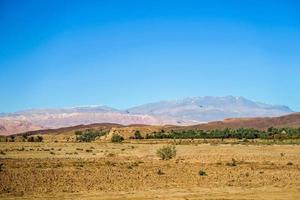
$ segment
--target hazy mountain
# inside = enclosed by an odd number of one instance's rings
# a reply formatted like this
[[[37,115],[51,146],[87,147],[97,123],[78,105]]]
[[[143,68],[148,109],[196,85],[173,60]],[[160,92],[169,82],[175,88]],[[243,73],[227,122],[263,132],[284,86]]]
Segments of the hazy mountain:
[[[120,112],[119,110],[106,106],[95,105],[93,106],[81,106],[68,108],[54,109],[31,109],[15,112],[14,113],[2,114],[0,116],[14,116],[25,115],[29,116],[31,115],[48,114],[52,114],[71,113],[101,113],[116,112]]]
[[[3,120],[3,124],[7,124],[7,121],[12,120],[27,122],[31,123],[40,127],[47,128],[56,128],[72,126],[84,124],[103,123],[115,123],[127,125],[130,124],[156,124],[160,125],[165,124],[176,124],[176,120],[166,117],[162,118],[155,116],[145,115],[129,114],[125,111],[120,111],[116,109],[105,106],[87,106],[83,107],[78,107],[59,109],[35,109],[27,110],[13,113],[5,114],[0,115],[0,124]],[[20,131],[23,131],[24,129],[20,127]],[[2,129],[4,130],[5,126],[3,125]],[[1,135],[1,129],[0,132]]]
[[[125,110],[119,110],[105,106],[85,106],[69,108],[55,109],[34,109],[5,114],[0,114],[0,134],[18,133],[26,131],[49,128],[56,128],[97,123],[114,123],[126,125],[131,124],[137,124],[160,125],[166,124],[179,125],[190,125],[213,121],[222,120],[226,118],[251,117],[268,117],[284,115],[294,111],[285,106],[277,106],[251,101],[242,97],[226,96],[228,97],[201,97],[187,98],[179,100],[165,101],[147,104]]]
[[[0,117],[0,135],[8,135],[13,134],[30,131],[39,130],[43,128],[43,127],[36,125],[35,125],[30,122],[22,120],[6,119],[1,119]]]
[[[257,117],[274,116],[278,116],[286,114],[293,112],[290,108],[286,106],[272,105],[256,102],[240,97],[227,96],[225,97],[217,97],[207,96],[205,97],[199,97],[187,98],[179,100],[165,101],[147,104],[129,109],[128,108],[129,113],[136,114],[144,114],[158,116],[167,116],[180,121],[193,121],[197,123],[213,121],[222,120],[226,118],[241,117]]]

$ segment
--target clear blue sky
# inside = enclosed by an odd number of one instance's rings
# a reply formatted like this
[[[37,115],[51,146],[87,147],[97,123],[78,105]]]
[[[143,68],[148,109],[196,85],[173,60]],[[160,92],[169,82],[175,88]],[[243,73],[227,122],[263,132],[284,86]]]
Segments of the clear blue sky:
[[[72,0],[46,0],[40,1],[0,0],[0,112],[8,112],[31,108],[68,107],[77,105],[102,104],[118,108],[123,108],[159,100],[179,98],[183,97],[212,95],[216,96],[233,95],[240,96],[268,103],[289,105],[292,109],[300,111],[300,3],[296,0],[269,1],[265,0],[210,1],[142,0],[119,0],[80,1]]]

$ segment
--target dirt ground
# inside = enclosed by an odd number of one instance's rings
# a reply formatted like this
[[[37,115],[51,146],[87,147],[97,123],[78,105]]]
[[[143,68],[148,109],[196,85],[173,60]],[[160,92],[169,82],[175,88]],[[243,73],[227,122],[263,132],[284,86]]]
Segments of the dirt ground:
[[[177,156],[169,161],[160,160],[156,154],[157,149],[165,145],[159,142],[157,144],[135,143],[114,144],[110,143],[33,143],[23,142],[6,143],[2,142],[0,146],[0,162],[2,166],[0,170],[0,199],[137,199],[278,199],[300,199],[300,145],[262,145],[228,144],[192,144],[176,145]],[[200,170],[207,174],[203,176],[198,175]]]

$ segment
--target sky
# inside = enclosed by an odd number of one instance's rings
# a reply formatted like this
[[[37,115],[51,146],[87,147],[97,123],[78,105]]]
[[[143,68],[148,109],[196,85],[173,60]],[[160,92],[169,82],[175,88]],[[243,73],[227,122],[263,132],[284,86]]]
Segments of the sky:
[[[55,108],[88,105],[106,105],[121,109],[156,101],[198,96],[240,96],[265,103],[286,105],[296,111],[300,111],[300,2],[296,0],[242,0],[212,0],[208,1],[196,0],[135,0],[80,0],[46,0],[40,1],[0,0],[0,112],[12,112],[32,108]]]

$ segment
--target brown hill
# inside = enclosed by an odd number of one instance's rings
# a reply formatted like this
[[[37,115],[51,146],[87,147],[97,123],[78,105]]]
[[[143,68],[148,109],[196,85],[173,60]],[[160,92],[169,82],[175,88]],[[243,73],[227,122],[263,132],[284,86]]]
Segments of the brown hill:
[[[294,113],[287,115],[278,117],[274,117],[252,118],[232,118],[226,119],[223,121],[209,122],[211,123],[197,125],[193,126],[190,126],[190,128],[194,128],[206,130],[217,129],[234,128],[232,129],[241,128],[253,128],[261,130],[264,130],[270,127],[300,127],[300,113]]]
[[[233,129],[242,128],[252,128],[260,130],[265,130],[271,127],[278,127],[276,128],[285,127],[300,127],[300,113],[296,113],[279,117],[253,118],[230,118],[223,121],[219,121],[196,125],[190,126],[177,126],[173,125],[159,126],[154,126],[136,125],[117,127],[113,127],[108,134],[108,138],[114,133],[120,134],[126,138],[128,138],[133,135],[136,130],[139,130],[144,137],[147,133],[158,132],[163,129],[167,132],[171,130],[183,130],[198,129],[205,130],[222,129],[229,128]]]
[[[49,134],[62,134],[70,132],[73,132],[77,130],[96,129],[109,129],[114,128],[123,127],[123,125],[111,123],[94,123],[96,124],[85,125],[81,125],[66,127],[55,129],[47,129],[39,130],[27,131],[26,133],[27,135],[31,135],[42,134],[40,135]],[[25,133],[20,133],[18,134],[14,134],[17,135],[21,135]]]

